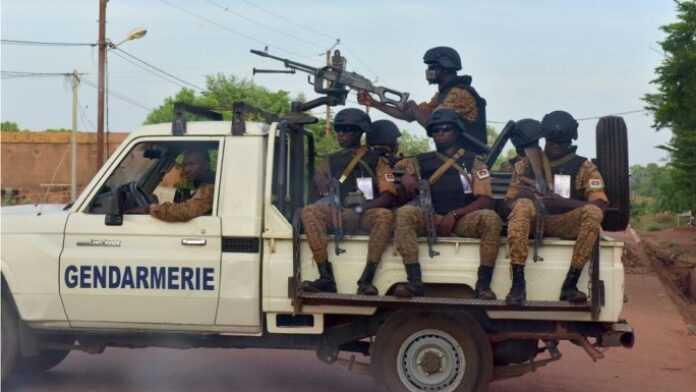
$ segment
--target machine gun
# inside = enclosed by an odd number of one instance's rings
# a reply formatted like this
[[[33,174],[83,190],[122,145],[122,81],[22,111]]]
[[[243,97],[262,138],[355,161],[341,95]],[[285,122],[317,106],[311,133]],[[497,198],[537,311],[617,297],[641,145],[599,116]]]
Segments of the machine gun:
[[[313,75],[314,79],[308,78],[309,83],[314,87],[315,92],[329,96],[338,97],[335,101],[328,104],[344,104],[349,89],[360,91],[366,91],[377,96],[380,103],[403,110],[410,94],[380,86],[376,86],[364,76],[354,72],[345,71],[345,58],[340,55],[340,51],[336,50],[332,58],[332,64],[328,66],[314,67],[285,58],[272,55],[264,51],[256,50],[251,50],[252,54],[273,59],[281,62],[289,70],[296,70]],[[255,69],[253,73],[289,73],[276,70]]]
[[[342,199],[340,189],[340,183],[338,179],[331,177],[329,184],[329,201],[332,212],[332,223],[334,227],[334,240],[335,254],[338,256],[346,251],[340,247],[340,243],[344,238],[345,236],[343,228],[343,224],[342,211],[343,213]]]
[[[441,254],[433,249],[433,247],[437,237],[437,233],[434,221],[434,212],[431,195],[430,184],[427,179],[421,179],[418,184],[419,193],[418,198],[419,206],[423,212],[425,222],[427,237],[428,250],[430,258],[432,258]]]

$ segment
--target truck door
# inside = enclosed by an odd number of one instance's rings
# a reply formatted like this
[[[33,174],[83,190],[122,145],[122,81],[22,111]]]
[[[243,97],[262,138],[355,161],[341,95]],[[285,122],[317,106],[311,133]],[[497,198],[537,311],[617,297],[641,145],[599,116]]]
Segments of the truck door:
[[[189,326],[214,325],[219,295],[221,251],[221,223],[216,211],[221,169],[217,153],[222,151],[223,139],[214,137],[171,137],[136,139],[112,163],[112,167],[78,210],[70,215],[66,224],[64,248],[60,261],[60,292],[71,326],[90,326],[117,327],[121,324],[137,324],[150,328],[185,329]],[[143,212],[143,206],[153,203],[184,203],[192,197],[196,199],[197,190],[212,182],[214,186],[213,200],[210,210],[186,222],[169,223]],[[209,174],[205,182],[182,177],[180,167],[184,155],[202,149],[209,160]],[[107,225],[107,213],[111,214],[111,221]],[[122,215],[112,213],[122,208]]]

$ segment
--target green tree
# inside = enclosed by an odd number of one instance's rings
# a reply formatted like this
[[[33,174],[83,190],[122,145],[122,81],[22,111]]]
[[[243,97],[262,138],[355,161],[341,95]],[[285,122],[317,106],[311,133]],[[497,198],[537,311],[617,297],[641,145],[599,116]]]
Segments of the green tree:
[[[20,132],[21,130],[16,122],[4,121],[0,123],[0,128],[2,132]]]
[[[654,125],[655,129],[671,128],[673,135],[669,144],[660,147],[670,153],[670,161],[668,170],[669,178],[662,182],[660,191],[669,196],[663,199],[664,205],[674,212],[689,209],[696,214],[696,149],[696,88],[696,0],[675,1],[678,21],[660,28],[668,35],[660,44],[666,56],[656,70],[657,78],[651,82],[657,86],[658,92],[654,94],[647,94],[644,98],[647,103],[647,109],[654,113],[655,118]]]

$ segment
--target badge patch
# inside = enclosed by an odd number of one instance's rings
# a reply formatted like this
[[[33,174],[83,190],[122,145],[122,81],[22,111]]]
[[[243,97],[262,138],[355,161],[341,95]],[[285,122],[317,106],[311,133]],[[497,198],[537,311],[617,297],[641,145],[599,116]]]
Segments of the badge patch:
[[[589,182],[589,188],[592,189],[602,189],[603,187],[603,181],[600,179],[590,179]]]
[[[395,177],[394,174],[390,173],[385,173],[384,177],[387,182],[393,182],[395,181]]]
[[[482,169],[477,171],[476,172],[477,178],[480,180],[482,180],[489,177],[490,175],[489,171],[486,169]]]

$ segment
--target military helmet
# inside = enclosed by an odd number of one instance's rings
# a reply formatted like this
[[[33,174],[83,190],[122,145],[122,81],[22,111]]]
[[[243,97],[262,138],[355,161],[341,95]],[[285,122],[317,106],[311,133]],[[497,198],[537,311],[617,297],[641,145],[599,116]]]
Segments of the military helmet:
[[[577,139],[578,135],[578,122],[574,119],[572,115],[567,112],[558,110],[545,115],[542,121],[542,126],[548,140],[559,143],[569,143],[573,140]]]
[[[345,108],[337,113],[334,118],[334,129],[345,128],[351,129],[356,132],[369,132],[371,124],[371,120],[368,114],[359,109],[353,108]]]
[[[371,146],[384,145],[392,145],[397,144],[397,139],[402,135],[395,123],[389,120],[383,119],[384,120],[379,120],[372,123],[370,130],[366,135],[366,143]]]
[[[429,49],[423,56],[423,62],[429,65],[435,64],[445,69],[457,71],[462,69],[460,57],[456,50],[450,47],[441,46]]]
[[[466,131],[466,127],[458,115],[454,110],[450,109],[438,109],[431,115],[426,124],[426,129],[428,137],[432,137],[432,130],[436,127],[440,125],[447,124],[453,126],[458,132],[462,132]]]
[[[539,140],[545,136],[544,129],[543,131],[542,123],[537,120],[527,118],[517,121],[514,129],[511,135],[511,140],[516,149],[521,150],[530,146],[537,145]]]

